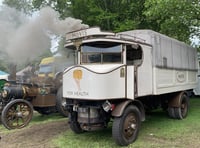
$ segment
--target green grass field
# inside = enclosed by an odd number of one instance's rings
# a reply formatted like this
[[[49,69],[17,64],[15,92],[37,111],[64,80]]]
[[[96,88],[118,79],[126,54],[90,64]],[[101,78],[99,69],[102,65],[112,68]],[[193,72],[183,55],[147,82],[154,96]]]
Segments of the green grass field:
[[[148,148],[166,148],[179,147],[177,148],[199,147],[200,143],[200,98],[192,98],[190,101],[190,107],[188,115],[186,119],[182,120],[177,120],[169,118],[166,113],[161,110],[157,110],[146,115],[146,120],[142,124],[139,134],[138,138],[135,142],[128,146],[130,148],[139,148],[143,147]],[[73,133],[69,128],[64,134],[53,140],[53,144],[60,148],[67,148],[65,147],[74,148],[107,148],[118,147],[114,142],[112,138],[112,128],[110,125],[107,129],[99,131],[91,132],[86,132],[81,134],[77,134]]]

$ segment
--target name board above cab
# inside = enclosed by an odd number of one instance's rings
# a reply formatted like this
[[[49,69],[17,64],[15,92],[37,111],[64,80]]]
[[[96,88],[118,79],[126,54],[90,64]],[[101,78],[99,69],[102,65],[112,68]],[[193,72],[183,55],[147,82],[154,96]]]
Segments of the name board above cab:
[[[71,40],[85,37],[92,36],[100,36],[105,35],[103,36],[111,35],[115,35],[114,33],[110,32],[102,32],[99,27],[94,27],[90,28],[84,29],[78,31],[70,32],[66,34],[66,40]]]

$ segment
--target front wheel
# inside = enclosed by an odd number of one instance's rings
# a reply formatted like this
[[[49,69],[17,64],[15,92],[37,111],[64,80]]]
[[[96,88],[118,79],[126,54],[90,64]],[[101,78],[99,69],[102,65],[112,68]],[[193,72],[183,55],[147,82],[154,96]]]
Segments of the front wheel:
[[[122,146],[126,146],[133,142],[137,139],[138,134],[141,123],[141,118],[139,109],[135,106],[133,105],[129,105],[124,111],[124,112],[121,117],[115,117],[113,123],[112,130],[112,134],[115,141],[118,145]]]
[[[31,104],[27,101],[22,99],[17,99],[8,103],[4,108],[2,112],[1,119],[3,125],[8,129],[19,129],[24,127],[28,125],[32,118],[33,114],[33,108]]]
[[[80,125],[77,120],[77,112],[74,112],[74,111],[70,113],[69,116],[69,122],[71,130],[77,134],[79,134],[85,131],[80,127]]]

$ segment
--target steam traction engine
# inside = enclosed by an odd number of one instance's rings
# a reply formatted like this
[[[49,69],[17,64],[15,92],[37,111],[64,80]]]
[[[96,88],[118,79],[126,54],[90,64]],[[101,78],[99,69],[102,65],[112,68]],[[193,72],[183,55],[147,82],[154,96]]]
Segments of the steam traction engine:
[[[31,121],[33,114],[33,109],[37,111],[42,114],[47,114],[52,113],[57,111],[57,110],[62,108],[62,92],[58,90],[57,92],[55,84],[56,85],[57,84],[52,81],[48,80],[41,82],[37,77],[37,81],[33,79],[33,82],[38,82],[36,83],[20,83],[13,81],[0,80],[1,93],[0,94],[0,109],[1,121],[4,126],[8,129],[13,129],[22,128],[26,126]]]

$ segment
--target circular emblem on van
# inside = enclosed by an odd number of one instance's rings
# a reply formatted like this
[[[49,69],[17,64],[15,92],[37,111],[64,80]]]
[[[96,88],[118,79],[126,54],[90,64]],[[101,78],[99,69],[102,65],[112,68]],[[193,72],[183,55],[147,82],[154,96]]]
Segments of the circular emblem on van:
[[[176,74],[176,78],[178,82],[184,82],[186,79],[185,73],[183,72],[177,72]]]

